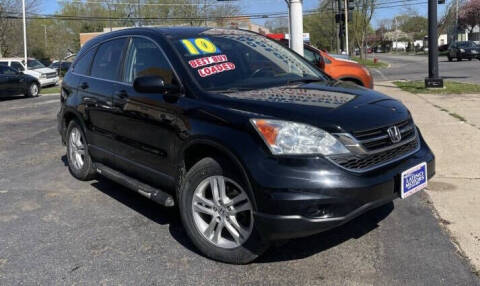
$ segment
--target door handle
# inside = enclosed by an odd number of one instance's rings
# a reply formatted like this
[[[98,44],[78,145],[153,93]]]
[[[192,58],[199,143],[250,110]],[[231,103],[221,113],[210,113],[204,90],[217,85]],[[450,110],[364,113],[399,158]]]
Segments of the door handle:
[[[81,82],[80,88],[83,89],[87,89],[89,86],[87,82],[83,82],[82,84]]]
[[[115,96],[120,98],[123,99],[127,98],[128,97],[128,93],[124,90],[119,90],[121,91],[116,91],[114,94]]]

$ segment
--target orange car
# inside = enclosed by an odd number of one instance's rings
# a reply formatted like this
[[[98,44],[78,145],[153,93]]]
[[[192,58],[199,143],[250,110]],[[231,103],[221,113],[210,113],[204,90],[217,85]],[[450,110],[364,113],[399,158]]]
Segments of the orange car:
[[[373,78],[368,69],[354,61],[343,59],[333,57],[326,52],[315,48],[306,44],[304,46],[304,58],[306,59],[318,67],[328,75],[336,80],[349,81],[368,88],[373,88]],[[284,45],[288,45],[288,41],[281,38],[280,42]]]

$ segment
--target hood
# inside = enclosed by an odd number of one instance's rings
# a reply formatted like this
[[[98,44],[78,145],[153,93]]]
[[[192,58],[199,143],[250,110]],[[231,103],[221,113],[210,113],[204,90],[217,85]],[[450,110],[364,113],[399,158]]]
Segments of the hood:
[[[223,107],[247,113],[249,117],[266,117],[305,123],[322,128],[331,132],[348,132],[366,130],[387,125],[391,125],[410,118],[410,114],[407,108],[399,101],[377,92],[349,83],[331,81],[269,88],[257,90],[233,92],[222,95],[218,102]]]
[[[44,74],[52,73],[56,72],[56,70],[46,67],[45,68],[33,69],[32,70],[36,72],[38,72]]]

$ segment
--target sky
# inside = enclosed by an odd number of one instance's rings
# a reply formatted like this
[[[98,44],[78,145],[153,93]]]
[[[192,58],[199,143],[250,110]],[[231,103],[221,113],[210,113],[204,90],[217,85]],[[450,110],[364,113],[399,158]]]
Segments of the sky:
[[[288,11],[285,0],[238,0],[237,2],[240,6],[242,10],[242,14],[263,13],[267,13],[284,12]],[[403,7],[394,7],[393,8],[377,9],[372,20],[372,26],[377,27],[379,20],[393,18],[394,16],[407,12]],[[53,14],[59,7],[57,0],[43,0],[43,4],[41,8],[41,12],[47,14]],[[318,7],[319,0],[303,0],[303,6],[304,10],[310,10]],[[416,4],[409,7],[416,9],[419,15],[427,16],[427,4]],[[440,18],[444,11],[446,5],[444,4],[439,6],[438,14]],[[257,19],[253,20],[258,24],[262,24],[268,19]],[[400,0],[376,0],[379,2],[385,2],[398,1]],[[448,3],[455,0],[447,0]],[[99,0],[89,0],[92,1],[101,1]]]

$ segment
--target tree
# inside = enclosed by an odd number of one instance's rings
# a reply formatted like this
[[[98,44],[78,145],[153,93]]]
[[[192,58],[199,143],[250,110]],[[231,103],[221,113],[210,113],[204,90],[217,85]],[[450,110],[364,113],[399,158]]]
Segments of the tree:
[[[269,29],[272,33],[288,33],[288,24],[289,26],[288,18],[284,17],[280,18],[278,18],[267,20],[265,23],[265,27]]]
[[[359,47],[360,51],[360,58],[365,60],[367,52],[366,46],[367,42],[367,35],[373,31],[370,23],[375,11],[377,4],[377,0],[355,0],[355,9],[353,13],[353,18],[352,25],[349,25],[349,33],[351,30],[351,33],[355,46]]]
[[[459,11],[458,22],[460,27],[464,29],[469,30],[470,33],[473,32],[474,27],[478,25],[480,25],[480,0],[470,0],[464,4]]]
[[[18,21],[17,19],[12,19],[12,16],[17,16],[21,15],[22,9],[22,4],[20,0],[0,0],[0,56],[4,57],[23,54],[23,38],[22,21]],[[40,4],[40,0],[26,0],[25,7],[27,13],[33,13],[37,11]]]

